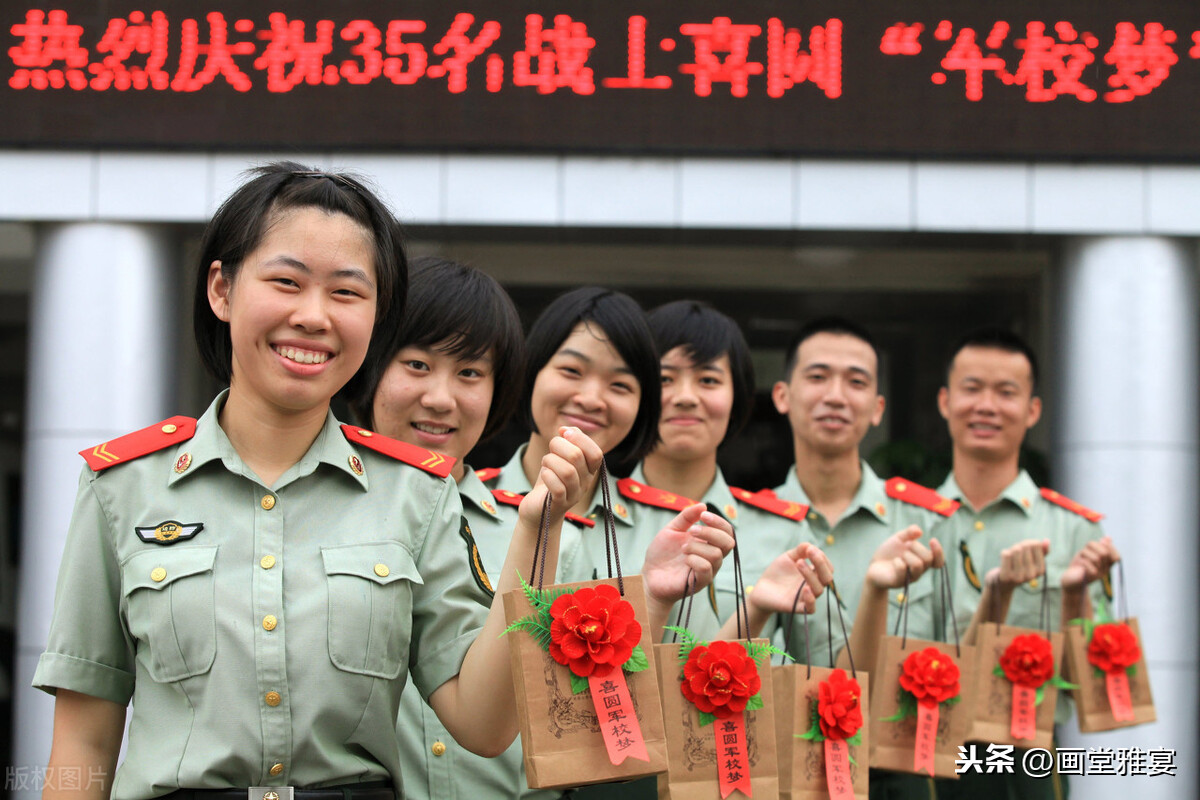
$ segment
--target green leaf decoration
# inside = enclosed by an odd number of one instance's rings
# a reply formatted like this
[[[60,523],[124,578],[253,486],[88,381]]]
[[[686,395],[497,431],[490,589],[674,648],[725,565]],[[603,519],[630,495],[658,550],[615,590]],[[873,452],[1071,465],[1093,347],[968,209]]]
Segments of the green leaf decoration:
[[[917,716],[917,702],[912,694],[904,690],[900,690],[898,694],[899,704],[898,712],[890,717],[883,718],[879,721],[893,722],[897,722],[913,716]]]
[[[786,652],[772,645],[768,642],[743,641],[742,643],[750,657],[760,664],[768,663],[771,655],[782,655],[790,657]]]
[[[862,729],[860,728],[855,734],[855,735],[845,740],[848,745],[857,746],[862,746]],[[855,763],[852,758],[850,763]]]
[[[1006,677],[1003,668],[998,665],[993,668],[992,674],[997,677]]]
[[[1044,697],[1044,685],[1037,688],[1035,694],[1035,707],[1039,706],[1042,704]]]
[[[794,734],[794,738],[800,738],[811,741],[823,741],[825,738],[821,732],[815,711],[812,715],[811,727],[803,734]]]
[[[643,648],[639,644],[633,648],[631,655],[622,667],[623,670],[628,673],[635,673],[647,669],[649,665],[647,656]]]
[[[677,626],[664,626],[664,630],[669,630],[675,632],[681,639],[681,646],[678,657],[680,666],[685,665],[693,649],[697,646],[706,643],[698,640],[690,631],[685,628]]]
[[[1057,675],[1050,679],[1049,683],[1059,689],[1070,690],[1078,689],[1080,686],[1067,681],[1060,676]]]
[[[1127,676],[1132,677],[1136,674],[1136,665],[1131,665],[1125,668],[1125,672]]]
[[[577,695],[585,692],[589,690],[589,682],[588,678],[579,676],[572,672],[568,669],[570,677],[573,694]]]
[[[540,615],[530,615],[516,621],[505,629],[504,634],[516,631],[526,631],[536,639],[543,650],[548,650],[551,639],[550,626],[542,620]]]
[[[847,756],[850,764],[856,766],[857,766],[857,762],[852,755],[851,756],[848,751]]]
[[[764,703],[760,691],[760,693],[754,695],[749,698],[745,707],[745,711],[751,711],[758,710],[764,707]]]
[[[716,718],[714,714],[701,711],[698,710],[699,720],[701,727],[710,725],[714,722]]]
[[[1096,614],[1096,621],[1101,624],[1106,623],[1110,623],[1114,621],[1106,600],[1103,596],[1099,598]]]
[[[1104,672],[1098,667],[1093,667],[1094,677],[1098,679],[1104,679]]]
[[[961,694],[946,700],[941,703],[941,707],[948,708],[958,704],[962,699]]]

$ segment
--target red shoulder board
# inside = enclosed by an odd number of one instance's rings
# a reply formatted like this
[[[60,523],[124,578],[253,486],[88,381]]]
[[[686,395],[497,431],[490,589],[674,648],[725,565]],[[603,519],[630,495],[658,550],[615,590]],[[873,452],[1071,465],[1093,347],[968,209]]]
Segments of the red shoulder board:
[[[674,511],[681,511],[696,502],[687,498],[646,485],[629,478],[624,478],[617,482],[618,490],[622,496],[639,503]]]
[[[942,496],[933,490],[899,477],[887,480],[885,487],[888,497],[906,502],[929,510],[946,517],[951,516],[959,507],[961,503]]]
[[[93,471],[99,471],[114,465],[132,460],[187,440],[195,435],[196,419],[183,416],[176,416],[156,424],[79,452]]]
[[[387,437],[357,426],[343,424],[341,428],[347,439],[353,444],[360,445],[443,478],[448,477],[457,459]]]
[[[1042,497],[1049,501],[1083,517],[1091,522],[1099,522],[1105,515],[1087,508],[1075,501],[1068,498],[1053,490],[1043,487],[1040,491]]]
[[[501,472],[501,468],[488,468],[480,470],[476,470],[475,473],[479,480],[485,483],[499,476]]]
[[[520,505],[524,495],[512,491],[495,489],[491,492],[498,502],[515,507]],[[569,512],[565,516],[567,519],[579,525],[590,528],[595,527],[595,521]]]
[[[731,494],[736,498],[747,504],[777,515],[799,522],[803,521],[809,510],[809,506],[801,503],[782,500],[776,497],[773,492],[766,490],[754,493],[735,487],[730,487]]]

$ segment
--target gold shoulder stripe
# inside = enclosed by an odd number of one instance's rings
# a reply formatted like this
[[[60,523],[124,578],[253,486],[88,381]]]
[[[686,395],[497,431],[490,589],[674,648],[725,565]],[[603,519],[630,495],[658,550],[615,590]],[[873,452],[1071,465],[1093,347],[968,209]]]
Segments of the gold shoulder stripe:
[[[960,551],[965,576],[972,587],[979,591],[982,591],[981,582],[975,570],[968,546],[963,540],[960,544]]]
[[[461,519],[460,534],[467,544],[468,556],[473,578],[478,586],[487,596],[489,600],[494,597],[494,589],[483,565],[480,554],[466,517],[462,515]]]

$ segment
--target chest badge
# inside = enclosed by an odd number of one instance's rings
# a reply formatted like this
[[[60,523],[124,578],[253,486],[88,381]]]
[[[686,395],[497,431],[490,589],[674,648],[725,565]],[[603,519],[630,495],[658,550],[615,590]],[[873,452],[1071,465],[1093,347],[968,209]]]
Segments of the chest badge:
[[[203,523],[184,524],[176,521],[165,521],[155,526],[135,527],[135,531],[142,541],[166,545],[192,538],[203,529]]]

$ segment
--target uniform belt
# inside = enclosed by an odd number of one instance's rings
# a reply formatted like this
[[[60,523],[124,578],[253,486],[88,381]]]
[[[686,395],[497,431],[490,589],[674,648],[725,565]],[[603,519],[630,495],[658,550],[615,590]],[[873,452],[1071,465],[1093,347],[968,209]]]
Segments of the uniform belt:
[[[293,800],[395,800],[395,793],[389,781],[374,781],[359,783],[308,789],[292,789]],[[181,789],[162,797],[160,800],[248,800],[248,789]],[[284,787],[258,787],[256,794],[266,793],[274,789],[282,797]],[[261,800],[258,796],[252,800]]]

